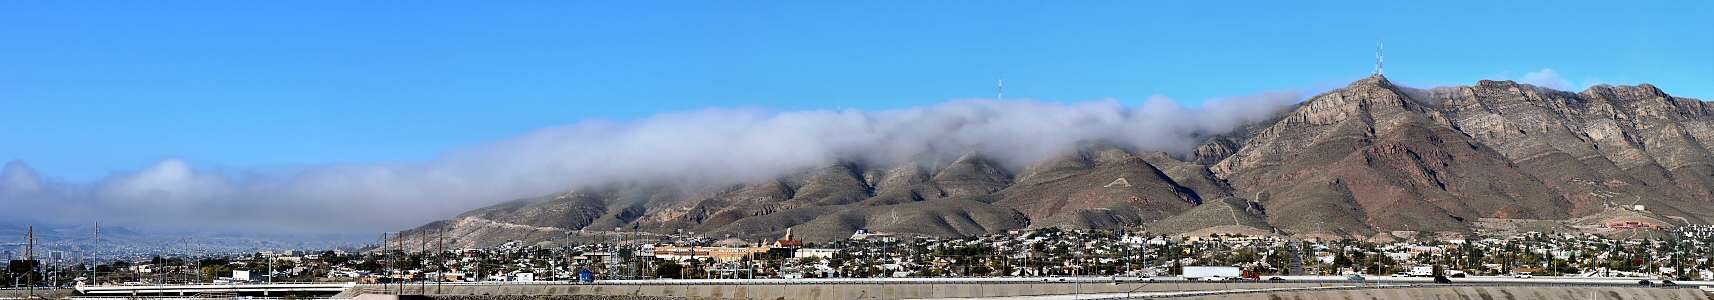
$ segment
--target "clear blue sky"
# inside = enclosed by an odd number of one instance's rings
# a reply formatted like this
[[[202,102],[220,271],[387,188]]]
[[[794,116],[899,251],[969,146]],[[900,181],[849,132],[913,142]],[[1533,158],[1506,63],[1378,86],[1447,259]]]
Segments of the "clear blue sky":
[[[878,110],[923,106],[955,99],[994,97],[996,77],[1006,78],[1008,96],[1068,102],[1115,98],[1132,105],[1158,93],[1192,105],[1206,99],[1253,94],[1264,90],[1337,86],[1369,74],[1376,38],[1386,41],[1388,78],[1409,85],[1467,85],[1481,79],[1515,79],[1550,68],[1578,88],[1597,82],[1620,84],[1652,83],[1678,96],[1714,99],[1714,6],[1707,1],[1629,3],[1625,2],[1460,3],[1368,1],[1318,4],[1243,2],[1215,5],[1185,2],[862,1],[857,3],[716,1],[700,2],[608,1],[478,2],[282,1],[0,1],[0,161],[23,160],[49,178],[66,181],[94,180],[113,172],[139,169],[174,156],[203,168],[265,168],[308,164],[424,161],[450,149],[591,118],[636,119],[659,113],[715,107],[758,107],[781,110],[848,108]]]

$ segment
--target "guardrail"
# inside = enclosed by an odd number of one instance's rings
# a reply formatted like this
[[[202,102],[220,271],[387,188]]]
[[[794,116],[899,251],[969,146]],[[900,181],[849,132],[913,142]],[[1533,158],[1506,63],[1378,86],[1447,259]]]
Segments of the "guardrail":
[[[1665,286],[1640,286],[1628,279],[1607,279],[1603,282],[1563,282],[1551,280],[1523,280],[1492,282],[1457,282],[1444,284],[1421,281],[1406,282],[1401,280],[1369,280],[1359,281],[1338,279],[1296,280],[1251,280],[1213,281],[1170,279],[1157,279],[1152,282],[1129,281],[1116,283],[1109,278],[1085,277],[1081,278],[1067,278],[1063,281],[1052,280],[1045,282],[1040,278],[953,278],[926,280],[922,278],[856,279],[805,279],[743,280],[647,280],[601,281],[590,283],[558,282],[500,282],[444,283],[448,286],[555,285],[760,285],[869,284],[1049,284],[1202,284],[1204,289],[1199,290],[1085,294],[1079,294],[1081,299],[1121,299],[1199,296],[1215,296],[1237,294],[1300,291],[1458,287],[1464,286],[1565,287],[1645,288],[1675,289],[1680,288],[1699,288],[1695,285]],[[1244,284],[1249,288],[1206,289],[1212,284]],[[1326,286],[1258,287],[1257,284],[1318,284]],[[432,282],[425,285],[432,288]]]
[[[969,278],[845,278],[775,279],[665,279],[643,280],[600,280],[593,282],[551,281],[523,282],[429,282],[374,284],[362,284],[367,288],[403,286],[409,289],[443,286],[568,285],[811,285],[962,284],[1137,284],[1144,282],[1132,280],[1115,281],[1113,277],[973,277]],[[1157,277],[1148,282],[1163,284],[1246,284],[1251,287],[1257,284],[1313,284],[1353,288],[1378,288],[1456,286],[1539,286],[1638,287],[1637,278],[1583,278],[1579,277],[1519,279],[1503,277],[1452,278],[1452,284],[1432,284],[1428,278],[1408,278],[1384,277],[1358,281],[1328,276],[1292,276],[1285,280],[1249,280],[1215,281],[1191,280],[1175,277]],[[84,294],[112,294],[136,290],[140,293],[165,292],[193,292],[245,290],[253,291],[266,290],[279,291],[304,288],[349,290],[359,285],[353,283],[277,283],[269,284],[171,285],[83,287],[76,289]],[[1678,281],[1676,287],[1654,286],[1660,288],[1714,287],[1714,282],[1702,281]],[[188,295],[156,297],[162,299],[189,299],[194,297]],[[97,299],[101,296],[83,296],[78,298]],[[247,299],[269,299],[259,297]]]

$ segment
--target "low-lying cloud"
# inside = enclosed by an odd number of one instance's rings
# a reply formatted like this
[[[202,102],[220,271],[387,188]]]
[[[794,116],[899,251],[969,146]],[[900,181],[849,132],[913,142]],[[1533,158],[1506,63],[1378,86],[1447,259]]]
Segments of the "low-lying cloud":
[[[1271,91],[1249,96],[1211,100],[1198,107],[1185,107],[1166,97],[1154,96],[1134,108],[1111,99],[1076,103],[1057,103],[1023,100],[963,100],[925,107],[871,112],[856,110],[773,111],[758,109],[713,109],[663,114],[636,121],[593,120],[542,129],[511,138],[452,151],[431,161],[416,163],[341,164],[313,166],[287,171],[250,171],[239,173],[194,169],[183,160],[167,159],[150,167],[86,183],[47,182],[22,161],[9,162],[0,173],[0,196],[19,209],[7,213],[14,217],[127,224],[150,227],[312,232],[369,232],[407,228],[508,199],[544,195],[581,186],[635,182],[657,182],[702,185],[751,181],[842,161],[886,163],[912,159],[943,162],[976,150],[1014,169],[1069,149],[1078,141],[1099,140],[1134,149],[1186,153],[1204,136],[1227,132],[1244,123],[1267,119],[1278,109],[1304,99],[1302,91]]]
[[[1556,72],[1549,67],[1537,72],[1527,72],[1518,82],[1537,86],[1547,88],[1564,91],[1577,91],[1578,87],[1569,81],[1563,78]]]

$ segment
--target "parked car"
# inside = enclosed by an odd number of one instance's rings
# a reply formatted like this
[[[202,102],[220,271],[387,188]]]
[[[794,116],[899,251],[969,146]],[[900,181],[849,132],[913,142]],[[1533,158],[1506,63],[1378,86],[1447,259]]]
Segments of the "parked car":
[[[1435,275],[1433,279],[1434,284],[1435,283],[1442,284],[1450,284],[1451,282],[1446,276],[1436,275]]]

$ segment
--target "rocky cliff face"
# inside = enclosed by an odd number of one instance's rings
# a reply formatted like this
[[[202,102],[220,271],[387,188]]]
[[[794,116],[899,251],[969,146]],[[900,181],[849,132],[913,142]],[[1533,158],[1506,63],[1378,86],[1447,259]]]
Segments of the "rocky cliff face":
[[[1483,81],[1475,85],[1423,90],[1394,86],[1378,75],[1305,101],[1274,124],[1254,133],[1236,132],[1228,136],[1242,136],[1242,146],[1210,169],[1241,194],[1264,193],[1271,224],[1296,232],[1314,231],[1318,226],[1332,234],[1358,236],[1397,230],[1465,231],[1475,218],[1567,219],[1640,204],[1650,211],[1682,222],[1707,223],[1713,214],[1709,193],[1714,158],[1705,146],[1714,130],[1708,102],[1671,96],[1650,85],[1618,87],[1597,86],[1576,94],[1509,82]]]
[[[1457,125],[1477,140],[1493,147],[1520,168],[1556,189],[1574,189],[1582,180],[1611,185],[1663,210],[1675,210],[1690,218],[1701,214],[1699,208],[1684,208],[1679,206],[1704,206],[1714,198],[1710,193],[1711,173],[1710,162],[1714,155],[1705,147],[1714,133],[1709,105],[1702,101],[1672,97],[1649,85],[1619,87],[1597,86],[1577,94],[1542,89],[1510,82],[1484,81],[1473,87],[1458,87],[1440,97]],[[1573,197],[1593,202],[1586,194]],[[1660,200],[1697,200],[1692,202]]]
[[[1322,229],[1336,234],[1364,236],[1391,230],[1452,231],[1465,229],[1464,221],[1483,217],[1559,219],[1569,217],[1566,198],[1510,163],[1502,154],[1459,131],[1447,114],[1413,99],[1380,77],[1372,77],[1335,91],[1311,98],[1286,118],[1248,140],[1242,149],[1214,166],[1213,171],[1242,193],[1267,193],[1271,196],[1264,204],[1273,214],[1269,223],[1294,231]]]
[[[1376,75],[1283,109],[1275,118],[1211,137],[1183,157],[1125,149],[1094,141],[1077,145],[1076,150],[1012,171],[975,152],[939,165],[913,160],[889,164],[844,162],[748,184],[694,189],[641,185],[585,188],[546,197],[511,201],[427,225],[415,231],[449,229],[456,246],[495,245],[509,240],[542,241],[565,235],[565,231],[597,231],[624,228],[654,232],[692,231],[717,236],[775,237],[790,228],[810,241],[840,239],[859,228],[908,235],[959,236],[1030,227],[1106,228],[1144,225],[1155,231],[1188,232],[1216,228],[1236,232],[1272,232],[1363,237],[1395,230],[1468,232],[1479,218],[1569,219],[1637,205],[1647,206],[1647,213],[1679,222],[1706,224],[1714,220],[1714,156],[1707,146],[1714,138],[1714,105],[1694,99],[1673,97],[1652,86],[1597,86],[1576,94],[1507,82],[1483,81],[1474,86],[1443,87],[1427,90],[1399,87]]]

